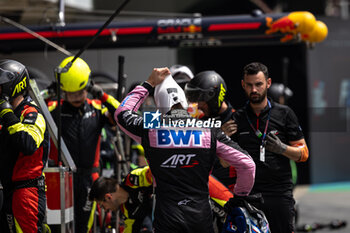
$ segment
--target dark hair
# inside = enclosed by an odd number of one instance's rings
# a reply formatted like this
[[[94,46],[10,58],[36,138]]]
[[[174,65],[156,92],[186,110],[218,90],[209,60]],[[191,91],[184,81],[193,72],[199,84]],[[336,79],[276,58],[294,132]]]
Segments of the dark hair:
[[[116,179],[103,177],[99,177],[93,184],[89,193],[89,200],[92,201],[96,200],[99,201],[103,201],[104,199],[105,194],[110,193],[116,192],[116,186],[118,183]]]
[[[245,66],[243,70],[243,78],[246,75],[254,75],[260,72],[260,71],[263,72],[264,75],[267,80],[269,78],[268,69],[264,64],[258,62],[254,62]]]

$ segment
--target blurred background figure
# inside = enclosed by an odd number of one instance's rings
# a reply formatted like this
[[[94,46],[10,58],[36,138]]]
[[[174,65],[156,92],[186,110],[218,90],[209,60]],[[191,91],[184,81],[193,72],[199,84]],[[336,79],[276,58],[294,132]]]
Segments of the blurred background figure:
[[[292,90],[283,84],[281,83],[272,83],[269,89],[268,90],[268,96],[274,101],[281,104],[287,104],[288,100],[293,96],[293,94]]]
[[[89,197],[90,201],[96,201],[101,207],[107,211],[110,210],[116,212],[120,209],[120,215],[124,222],[124,229],[120,229],[119,232],[126,233],[152,233],[152,203],[153,181],[151,172],[148,166],[147,167],[134,169],[128,173],[120,184],[117,179],[104,177],[98,178],[93,184],[89,193]]]
[[[287,105],[288,101],[289,100],[290,100],[293,95],[293,91],[282,83],[272,83],[269,89],[268,90],[268,97],[269,97],[274,101],[278,103],[283,105]],[[292,178],[294,186],[297,184],[297,168],[296,163],[292,160],[290,160],[290,162],[292,170]],[[296,221],[298,216],[296,214]]]
[[[176,82],[177,82],[182,89],[184,89],[185,86],[194,76],[191,70],[186,66],[177,64],[170,67],[170,70],[171,74]]]
[[[188,83],[192,80],[194,76],[192,72],[187,66],[181,65],[174,65],[170,67],[171,76],[172,75],[174,79],[180,87],[184,90],[187,83]],[[198,103],[196,102],[190,102],[189,101],[187,110],[190,115],[195,118],[201,119],[205,115],[202,110],[201,111],[198,107]]]

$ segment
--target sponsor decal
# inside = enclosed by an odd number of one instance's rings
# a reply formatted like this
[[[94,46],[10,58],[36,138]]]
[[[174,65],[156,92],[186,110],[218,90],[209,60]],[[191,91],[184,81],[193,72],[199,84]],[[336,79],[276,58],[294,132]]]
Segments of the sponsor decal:
[[[187,117],[179,119],[177,119],[173,117],[165,117],[161,120],[161,114],[158,109],[156,112],[144,112],[143,114],[144,124],[144,128],[150,129],[151,128],[172,128],[176,127],[183,128],[221,128],[221,121],[217,119],[213,118],[210,118],[206,120],[202,120],[194,118]]]
[[[173,155],[162,163],[161,166],[161,167],[168,168],[175,168],[179,166],[182,168],[189,167],[193,167],[199,164],[198,161],[193,159],[194,158],[198,155],[195,154],[175,154]]]
[[[218,107],[221,107],[221,105],[224,100],[225,95],[226,91],[226,90],[223,85],[222,83],[220,86],[220,92],[218,98]]]
[[[160,128],[160,120],[161,112],[160,114],[158,109],[156,112],[144,112],[143,116],[144,122],[144,128]]]
[[[19,93],[27,87],[27,83],[26,81],[27,77],[24,77],[23,80],[16,85],[12,94],[13,97],[16,93]]]
[[[203,132],[200,130],[182,130],[166,129],[162,129],[157,131],[157,142],[158,146],[169,146],[173,145],[178,146],[201,146],[202,144],[202,137]]]

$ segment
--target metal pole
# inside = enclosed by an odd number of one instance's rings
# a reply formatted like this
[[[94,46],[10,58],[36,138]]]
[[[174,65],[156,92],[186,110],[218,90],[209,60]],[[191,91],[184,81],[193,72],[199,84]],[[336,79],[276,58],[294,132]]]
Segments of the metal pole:
[[[62,168],[62,162],[59,166],[60,182],[60,200],[61,218],[61,233],[65,233],[66,232],[65,215],[65,204],[66,200],[65,195],[65,170],[63,166]]]
[[[63,68],[56,68],[55,72],[57,81],[57,109],[58,113],[57,126],[57,136],[58,140],[57,144],[58,158],[58,163],[62,162],[61,161],[61,127],[62,129],[61,122],[61,96],[60,79],[61,73],[66,72],[70,67],[71,66],[67,67],[67,66]]]
[[[58,5],[59,10],[58,15],[58,21],[57,26],[60,26],[64,27],[65,25],[65,0],[59,0]]]
[[[116,10],[104,24],[105,25],[101,26],[92,39],[78,52],[72,60],[71,63],[72,63],[88,48],[96,39],[99,35],[110,23],[120,12],[127,4],[130,0],[125,0],[117,10],[116,8]]]
[[[17,28],[23,31],[28,33],[33,36],[56,49],[64,54],[68,56],[72,56],[73,54],[58,45],[47,39],[39,34],[24,26],[10,19],[3,16],[0,16],[0,20]]]
[[[45,118],[50,135],[50,136],[52,140],[58,149],[58,137],[57,133],[58,131],[57,126],[51,114],[48,109],[46,104],[44,100],[40,94],[40,91],[34,79],[30,79],[29,82],[29,94],[31,97],[40,108]],[[66,146],[65,142],[61,139],[61,157],[63,164],[67,167],[68,167],[74,172],[76,171],[76,167],[74,162]]]
[[[126,79],[126,75],[124,73],[124,67],[125,57],[123,56],[118,56],[118,85],[117,96],[117,100],[122,101],[124,96],[125,90]]]

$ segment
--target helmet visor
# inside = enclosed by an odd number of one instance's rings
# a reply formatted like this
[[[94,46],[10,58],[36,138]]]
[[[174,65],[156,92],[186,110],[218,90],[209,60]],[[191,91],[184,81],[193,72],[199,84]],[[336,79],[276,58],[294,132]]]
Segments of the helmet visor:
[[[0,84],[2,84],[7,83],[12,81],[15,77],[14,73],[3,69],[1,67],[0,70]]]
[[[196,87],[190,86],[192,85],[187,84],[185,87],[185,94],[189,102],[195,102],[202,101],[206,102],[213,98],[215,94],[214,90],[209,89],[203,89]]]

